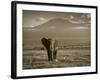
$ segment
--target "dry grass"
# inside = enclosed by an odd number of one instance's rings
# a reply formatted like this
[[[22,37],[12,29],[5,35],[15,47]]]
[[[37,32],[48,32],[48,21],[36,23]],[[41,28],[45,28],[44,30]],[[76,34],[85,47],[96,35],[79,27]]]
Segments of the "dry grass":
[[[54,68],[67,67],[71,67],[86,66],[90,66],[91,61],[90,60],[90,53],[89,51],[91,50],[86,49],[88,50],[58,50],[57,59],[57,61],[55,61],[49,62],[47,58],[47,54],[45,50],[32,50],[34,51],[30,50],[25,50],[23,54],[23,69],[31,69],[46,68]]]

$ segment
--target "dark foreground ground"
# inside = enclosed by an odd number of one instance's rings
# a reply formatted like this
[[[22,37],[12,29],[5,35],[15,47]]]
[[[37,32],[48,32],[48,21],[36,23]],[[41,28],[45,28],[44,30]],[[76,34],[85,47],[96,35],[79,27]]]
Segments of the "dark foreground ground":
[[[45,50],[32,50],[34,51],[30,50],[24,50],[23,55],[23,69],[34,69],[49,68],[54,68],[67,67],[71,67],[86,66],[90,66],[90,62],[91,64],[90,59],[90,53],[89,51],[91,50],[86,49],[88,50],[58,50],[57,59],[57,61],[55,61],[49,62],[47,58],[47,54]]]

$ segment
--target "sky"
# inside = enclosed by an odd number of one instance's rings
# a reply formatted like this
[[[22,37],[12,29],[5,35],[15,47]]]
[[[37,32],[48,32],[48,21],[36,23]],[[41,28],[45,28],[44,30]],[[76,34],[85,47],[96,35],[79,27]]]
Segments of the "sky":
[[[28,10],[30,11],[26,10],[23,10],[23,27],[33,27],[44,23],[52,19],[59,18],[68,19],[73,23],[90,23],[90,14],[88,13],[78,13],[64,12],[54,12],[40,11],[32,11]]]

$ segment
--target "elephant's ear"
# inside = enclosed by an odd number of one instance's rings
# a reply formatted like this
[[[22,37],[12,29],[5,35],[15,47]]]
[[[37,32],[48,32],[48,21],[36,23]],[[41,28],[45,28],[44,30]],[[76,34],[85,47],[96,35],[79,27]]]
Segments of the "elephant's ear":
[[[44,38],[41,39],[42,45],[44,42]]]
[[[45,44],[45,40],[46,41],[48,40],[46,38],[42,38],[41,40],[42,44]]]

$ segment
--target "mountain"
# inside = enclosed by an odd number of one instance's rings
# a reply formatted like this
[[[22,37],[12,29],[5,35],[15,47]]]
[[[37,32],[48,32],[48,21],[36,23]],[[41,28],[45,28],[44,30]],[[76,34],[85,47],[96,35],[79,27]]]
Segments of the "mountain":
[[[25,28],[24,26],[23,29],[24,27],[23,34],[24,39],[41,39],[43,37],[49,37],[47,38],[51,37],[49,38],[64,39],[70,39],[68,40],[72,39],[73,41],[73,39],[77,40],[84,39],[89,40],[90,33],[90,29],[84,30],[85,29],[81,30],[82,29],[78,30],[79,29],[76,30],[73,28],[81,26],[85,27],[89,27],[89,25],[83,24],[79,23],[81,24],[77,23],[79,24],[75,23],[73,23],[69,20],[68,19],[56,18],[57,19],[52,19],[40,25],[33,27],[30,28],[30,27]]]
[[[57,32],[59,29],[60,31],[64,29],[64,30],[68,28],[79,26],[82,26],[84,24],[77,24],[70,22],[70,20],[58,18],[54,19],[52,19],[43,24],[33,27],[33,29],[42,30],[56,30],[57,28]]]

